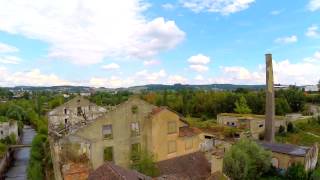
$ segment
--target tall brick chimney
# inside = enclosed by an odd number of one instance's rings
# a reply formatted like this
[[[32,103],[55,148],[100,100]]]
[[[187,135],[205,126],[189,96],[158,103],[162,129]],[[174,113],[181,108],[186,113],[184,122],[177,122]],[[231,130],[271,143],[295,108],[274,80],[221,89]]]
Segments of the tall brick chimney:
[[[265,140],[269,142],[274,142],[275,129],[274,126],[275,120],[274,122],[275,116],[275,109],[274,90],[274,82],[273,75],[272,58],[272,54],[267,54],[265,55],[266,59],[266,108],[265,113],[266,111],[265,118]]]

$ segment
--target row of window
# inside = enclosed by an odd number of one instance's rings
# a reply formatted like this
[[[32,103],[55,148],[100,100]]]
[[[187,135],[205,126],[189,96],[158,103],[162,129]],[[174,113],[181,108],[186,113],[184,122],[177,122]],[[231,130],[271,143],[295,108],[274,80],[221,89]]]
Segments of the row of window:
[[[114,159],[113,151],[113,147],[111,146],[108,146],[107,148],[106,146],[103,153],[104,161],[113,161]],[[137,160],[138,156],[139,157],[137,153],[139,153],[141,149],[140,143],[136,143],[131,145],[131,153],[132,151],[131,159],[133,160]]]
[[[102,134],[104,139],[113,139],[113,135],[112,124],[107,124],[109,125],[103,125],[102,128]],[[132,137],[139,136],[140,134],[140,126],[139,122],[132,122],[130,126],[131,130],[131,135]]]
[[[140,156],[136,153],[140,152],[141,148],[141,147],[140,143],[136,143],[131,145],[131,160],[138,160],[136,159]],[[104,148],[104,161],[112,161],[114,160],[113,153],[113,147],[111,146]],[[175,153],[177,150],[177,144],[175,140],[171,140],[173,141],[168,141],[168,154]],[[189,150],[193,148],[193,142],[192,138],[185,140],[185,150]]]
[[[102,130],[103,138],[106,139],[112,139],[113,137],[112,124],[107,124],[109,125],[104,125],[102,126]],[[131,135],[132,137],[139,136],[140,134],[140,126],[139,122],[132,122],[130,126],[131,131]],[[168,134],[173,134],[177,133],[177,126],[175,121],[171,121],[169,122],[168,123]]]

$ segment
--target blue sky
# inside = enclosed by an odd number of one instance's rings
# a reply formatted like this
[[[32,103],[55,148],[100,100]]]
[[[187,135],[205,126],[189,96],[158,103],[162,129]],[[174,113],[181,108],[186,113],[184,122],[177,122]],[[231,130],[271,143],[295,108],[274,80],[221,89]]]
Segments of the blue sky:
[[[284,0],[191,0],[163,1],[121,0],[114,2],[94,0],[51,1],[47,0],[22,2],[18,0],[0,0],[0,86],[31,85],[39,86],[60,85],[64,84],[112,87],[125,87],[153,83],[172,84],[176,83],[193,84],[225,83],[242,84],[263,84],[265,80],[264,67],[264,53],[272,53],[274,60],[275,82],[283,84],[315,84],[320,78],[320,0],[302,0],[298,1]]]

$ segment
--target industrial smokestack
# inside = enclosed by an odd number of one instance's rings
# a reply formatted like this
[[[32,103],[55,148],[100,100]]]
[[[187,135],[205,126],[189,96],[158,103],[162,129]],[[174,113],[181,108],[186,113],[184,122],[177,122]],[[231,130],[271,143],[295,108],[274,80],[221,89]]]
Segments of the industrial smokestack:
[[[267,54],[265,55],[266,59],[266,106],[265,113],[266,111],[265,118],[265,140],[269,142],[274,142],[275,128],[274,129],[275,109],[274,90],[273,68],[272,65],[272,54]]]

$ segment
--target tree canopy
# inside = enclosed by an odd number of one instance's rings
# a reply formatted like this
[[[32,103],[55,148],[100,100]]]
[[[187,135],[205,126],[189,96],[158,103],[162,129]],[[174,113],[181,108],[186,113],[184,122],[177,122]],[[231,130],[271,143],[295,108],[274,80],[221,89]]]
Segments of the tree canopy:
[[[232,179],[236,180],[251,179],[259,179],[263,173],[267,172],[271,166],[271,152],[265,150],[255,142],[247,139],[242,139],[230,148],[229,152],[228,150],[224,156],[223,169],[224,173]]]

